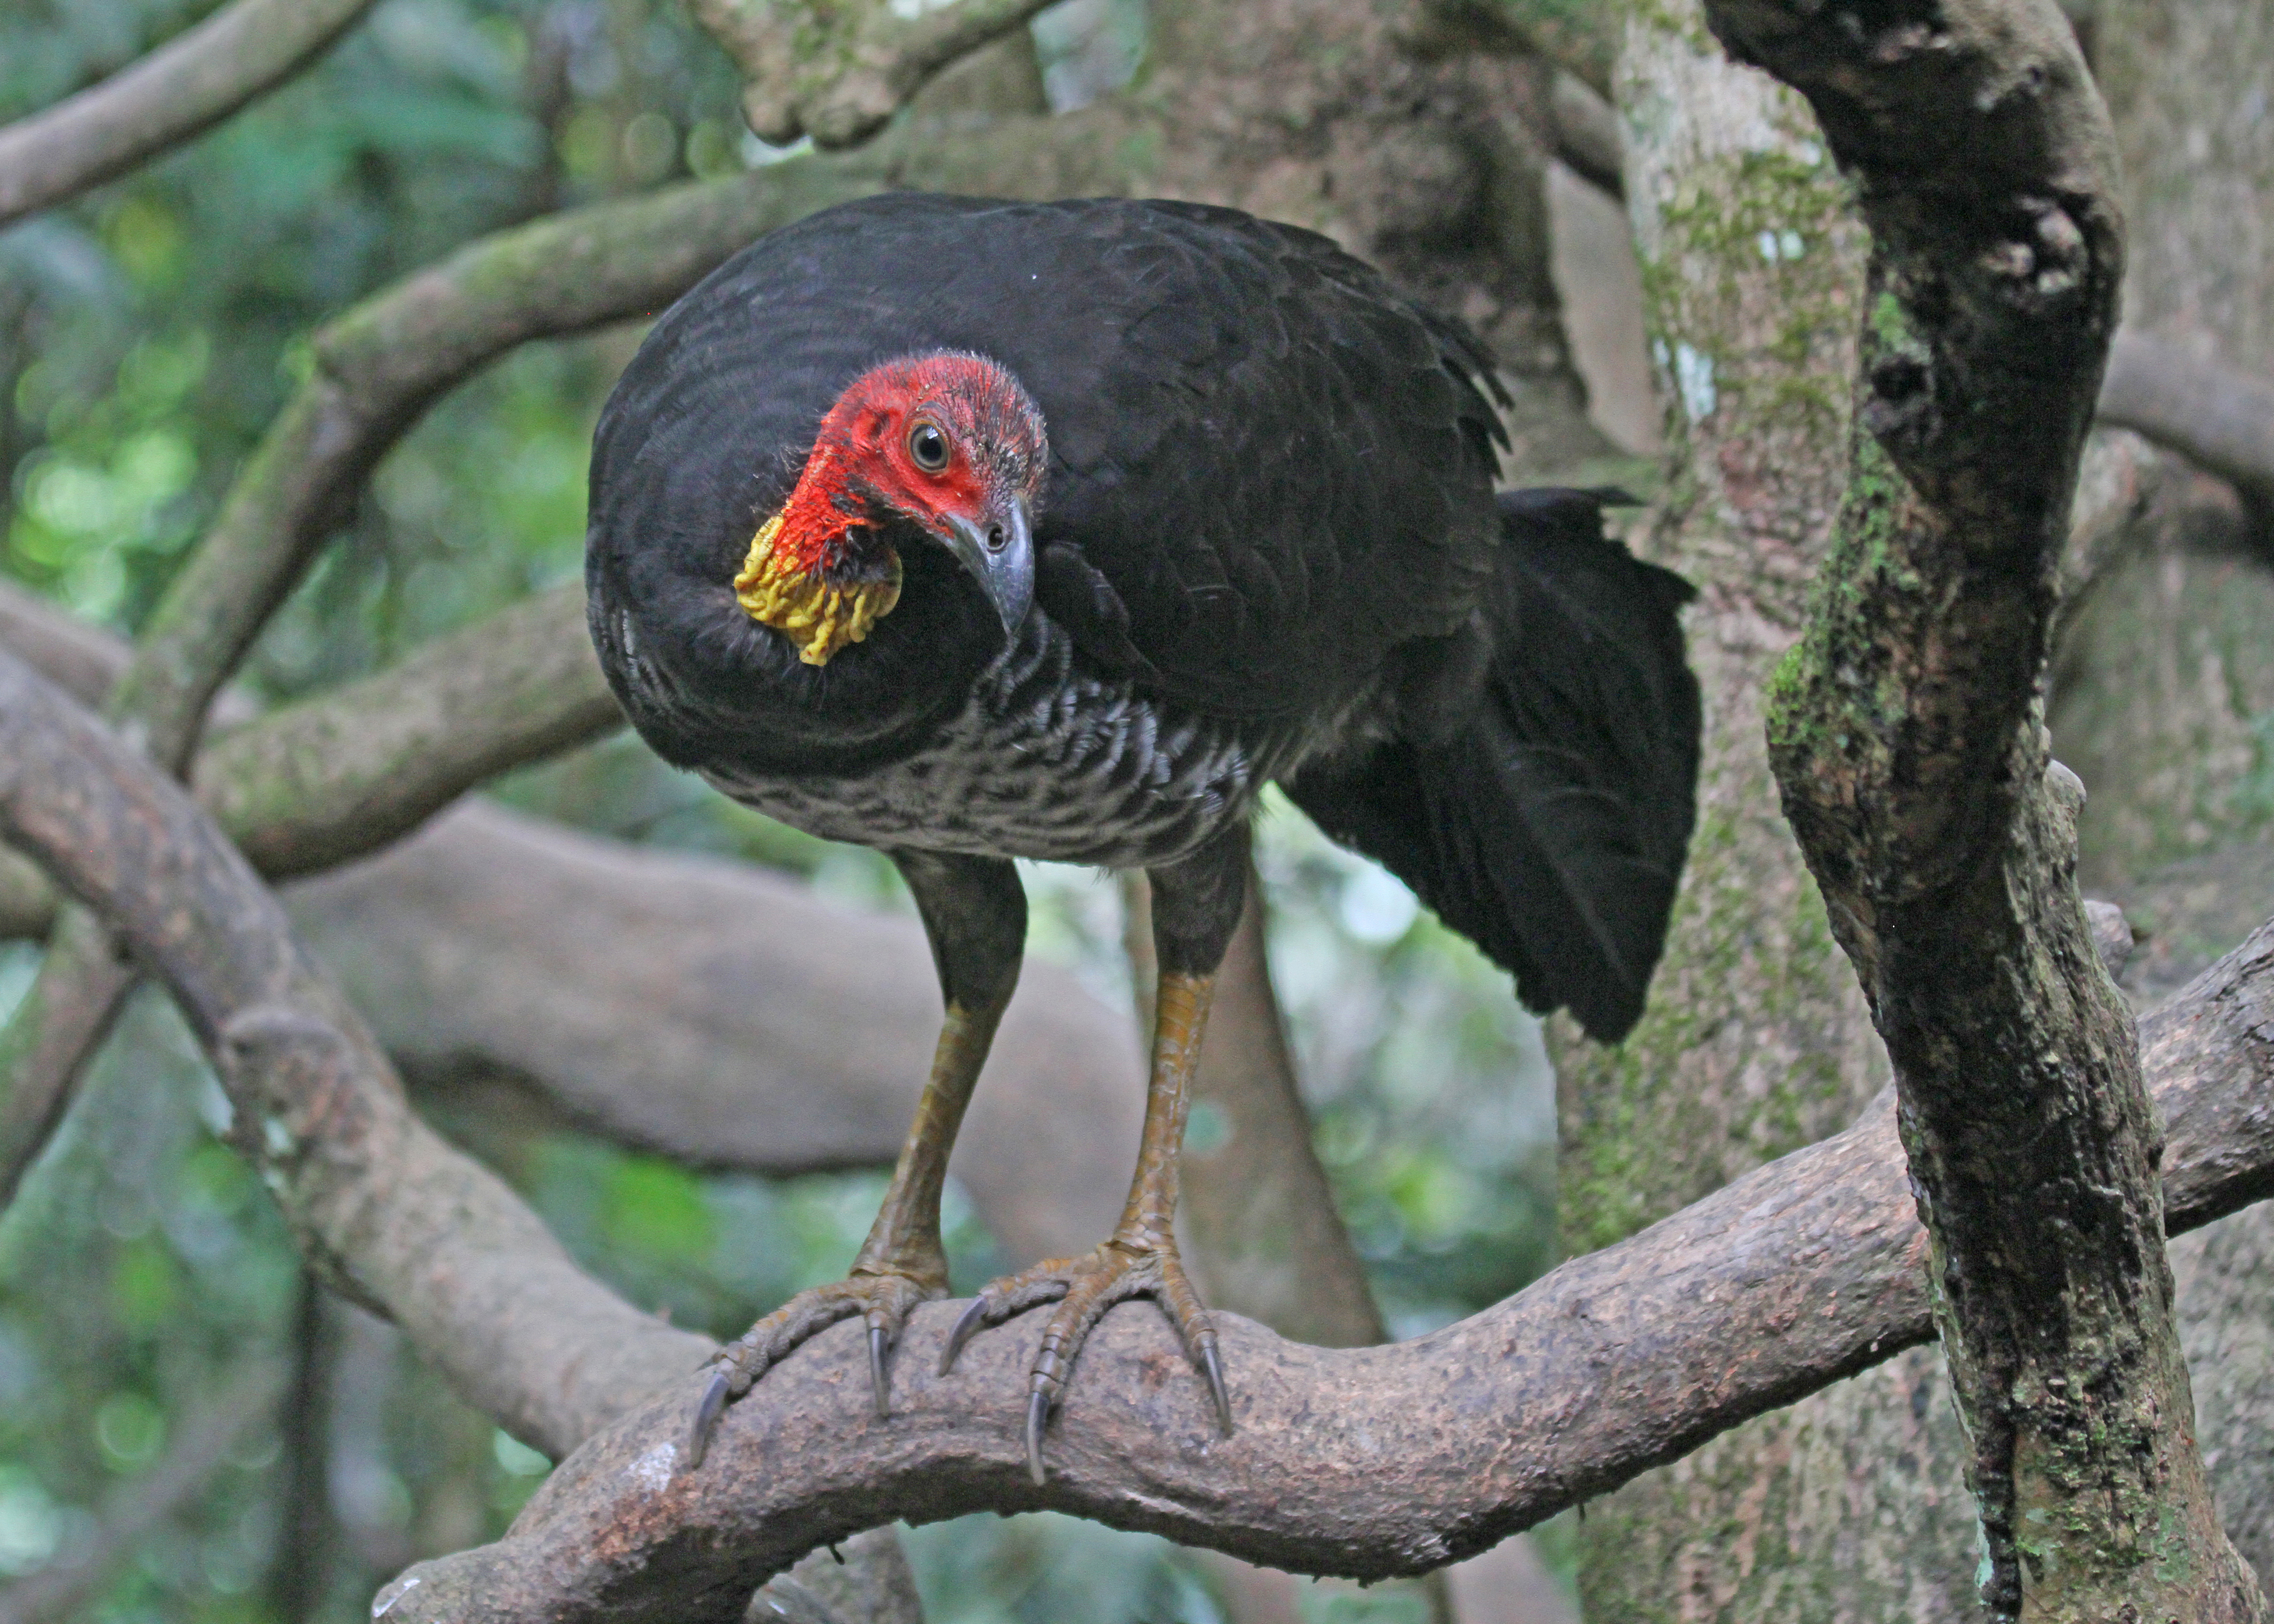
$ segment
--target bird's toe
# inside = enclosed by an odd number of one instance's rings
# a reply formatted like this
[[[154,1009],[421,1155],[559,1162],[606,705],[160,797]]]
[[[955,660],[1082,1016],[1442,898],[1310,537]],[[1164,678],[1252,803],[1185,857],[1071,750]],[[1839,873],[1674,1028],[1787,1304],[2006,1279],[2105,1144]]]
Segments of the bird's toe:
[[[1162,1306],[1208,1384],[1219,1424],[1228,1436],[1231,1429],[1231,1409],[1216,1332],[1172,1248],[1110,1241],[1081,1258],[1050,1260],[991,1284],[968,1306],[949,1335],[940,1365],[944,1375],[971,1336],[1033,1306],[1056,1302],[1029,1369],[1025,1436],[1028,1469],[1036,1484],[1043,1480],[1042,1445],[1050,1414],[1067,1386],[1079,1350],[1100,1320],[1115,1304],[1136,1297],[1153,1297]]]
[[[862,1270],[847,1279],[801,1292],[712,1357],[713,1373],[698,1402],[690,1426],[686,1469],[699,1467],[727,1406],[747,1393],[766,1371],[817,1333],[841,1320],[859,1317],[865,1321],[872,1399],[879,1419],[889,1417],[888,1357],[911,1311],[920,1303],[944,1295],[937,1286],[900,1273]]]

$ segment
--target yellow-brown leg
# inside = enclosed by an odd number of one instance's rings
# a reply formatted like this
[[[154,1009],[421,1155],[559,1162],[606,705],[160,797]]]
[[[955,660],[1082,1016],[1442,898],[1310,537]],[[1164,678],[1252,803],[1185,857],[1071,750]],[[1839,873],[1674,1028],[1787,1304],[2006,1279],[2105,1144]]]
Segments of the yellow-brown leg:
[[[724,1406],[744,1393],[772,1365],[827,1326],[855,1316],[865,1318],[873,1398],[880,1419],[890,1413],[885,1357],[915,1304],[946,1296],[949,1275],[940,1233],[940,1207],[950,1153],[1017,977],[1025,926],[1025,899],[1012,864],[993,860],[909,853],[894,855],[920,906],[939,971],[947,1008],[930,1071],[885,1198],[847,1279],[799,1293],[720,1352],[690,1429],[686,1469],[699,1466]]]
[[[968,1307],[952,1331],[939,1365],[944,1375],[975,1332],[1043,1304],[1057,1302],[1030,1369],[1025,1444],[1031,1477],[1039,1485],[1044,1479],[1041,1442],[1050,1409],[1064,1391],[1082,1341],[1112,1306],[1135,1297],[1151,1297],[1162,1307],[1207,1380],[1222,1431],[1231,1433],[1232,1414],[1215,1328],[1182,1267],[1172,1231],[1179,1186],[1178,1162],[1190,1094],[1214,989],[1215,974],[1244,900],[1247,841],[1242,828],[1170,869],[1153,871],[1155,934],[1161,963],[1147,1106],[1140,1157],[1124,1213],[1108,1239],[1083,1258],[1049,1259],[990,1284]]]
[[[1172,1231],[1178,1190],[1178,1160],[1192,1077],[1213,990],[1214,976],[1167,973],[1161,977],[1152,1071],[1139,1162],[1124,1212],[1109,1239],[1082,1258],[1047,1260],[990,1284],[966,1310],[952,1331],[939,1366],[944,1375],[973,1333],[1044,1303],[1058,1302],[1030,1370],[1026,1440],[1030,1475],[1043,1483],[1042,1434],[1050,1409],[1064,1390],[1079,1346],[1111,1307],[1135,1297],[1151,1297],[1161,1305],[1208,1380],[1221,1428],[1229,1436],[1233,1423],[1215,1329],[1181,1266]]]

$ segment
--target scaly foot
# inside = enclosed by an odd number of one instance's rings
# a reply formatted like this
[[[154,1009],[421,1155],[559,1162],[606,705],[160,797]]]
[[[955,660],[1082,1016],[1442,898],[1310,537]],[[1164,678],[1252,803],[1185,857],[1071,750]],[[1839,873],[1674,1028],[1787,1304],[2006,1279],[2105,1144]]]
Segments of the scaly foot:
[[[945,1297],[945,1284],[894,1271],[859,1267],[845,1280],[801,1292],[713,1357],[714,1372],[700,1402],[690,1431],[685,1470],[699,1467],[726,1403],[742,1396],[767,1370],[821,1330],[842,1320],[862,1316],[867,1322],[869,1361],[875,1404],[879,1419],[890,1416],[885,1360],[910,1312],[919,1303]]]
[[[1065,1388],[1078,1350],[1090,1331],[1111,1307],[1135,1297],[1150,1297],[1162,1307],[1209,1383],[1221,1428],[1227,1437],[1232,1431],[1231,1413],[1215,1328],[1181,1267],[1173,1245],[1116,1237],[1081,1258],[1047,1260],[989,1284],[968,1307],[952,1330],[938,1368],[945,1376],[967,1341],[981,1327],[996,1326],[1035,1306],[1057,1301],[1030,1372],[1026,1444],[1029,1472],[1037,1486],[1044,1482],[1041,1440],[1050,1410]]]

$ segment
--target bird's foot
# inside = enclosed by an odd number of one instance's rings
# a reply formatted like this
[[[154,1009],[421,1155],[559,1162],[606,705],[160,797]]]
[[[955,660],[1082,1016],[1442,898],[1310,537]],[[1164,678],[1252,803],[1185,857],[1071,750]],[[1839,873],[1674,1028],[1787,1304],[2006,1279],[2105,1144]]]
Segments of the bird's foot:
[[[699,1466],[725,1405],[746,1393],[770,1368],[813,1335],[842,1319],[865,1318],[873,1397],[879,1419],[890,1416],[886,1357],[915,1304],[945,1296],[945,1285],[894,1271],[858,1267],[847,1279],[799,1293],[712,1357],[712,1372],[691,1425],[685,1469]]]
[[[1041,1440],[1050,1410],[1066,1386],[1079,1348],[1110,1308],[1133,1297],[1151,1297],[1167,1315],[1209,1385],[1222,1430],[1228,1437],[1232,1430],[1231,1407],[1215,1329],[1182,1267],[1172,1244],[1109,1239],[1085,1257],[1047,1260],[989,1284],[967,1308],[951,1332],[938,1367],[944,1376],[972,1335],[1047,1302],[1058,1304],[1046,1327],[1029,1374],[1026,1440],[1028,1470],[1038,1486],[1044,1481]]]

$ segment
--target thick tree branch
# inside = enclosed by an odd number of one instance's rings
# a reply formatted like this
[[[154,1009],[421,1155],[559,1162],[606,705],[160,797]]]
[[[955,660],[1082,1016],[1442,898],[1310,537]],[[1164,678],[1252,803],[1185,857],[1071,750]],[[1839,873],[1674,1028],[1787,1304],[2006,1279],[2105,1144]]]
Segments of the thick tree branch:
[[[535,1217],[495,1178],[444,1144],[407,1109],[394,1074],[357,1015],[299,952],[280,906],[232,846],[169,779],[12,657],[0,656],[0,831],[122,933],[140,961],[164,977],[215,1064],[234,1109],[231,1139],[261,1169],[311,1262],[335,1288],[395,1319],[472,1402],[531,1444],[557,1456],[658,1383],[699,1364],[712,1344],[633,1310],[581,1272]]]
[[[808,134],[824,149],[854,146],[875,133],[939,71],[1028,21],[1050,0],[961,0],[908,15],[891,0],[832,0],[819,5],[805,0],[693,0],[696,16],[734,59],[746,81],[742,102],[749,126],[764,140],[783,146]]]
[[[416,1568],[389,1618],[459,1620],[725,1618],[735,1590],[825,1539],[880,1518],[1050,1507],[1299,1570],[1383,1576],[1453,1560],[1690,1449],[1710,1435],[1931,1337],[1926,1255],[1892,1110],[1884,1104],[1852,1130],[1759,1169],[1622,1244],[1574,1260],[1510,1300],[1442,1333],[1391,1347],[1333,1352],[1281,1342],[1247,1321],[1223,1317],[1239,1431],[1222,1440],[1157,1315],[1117,1312],[1094,1335],[1052,1446],[1053,1477],[1040,1492],[1024,1479],[1016,1394],[1033,1334],[1014,1328],[975,1340],[948,1380],[930,1374],[954,1305],[922,1309],[895,1365],[895,1416],[879,1424],[864,1402],[855,1334],[833,1332],[776,1371],[731,1411],[701,1471],[673,1477],[671,1452],[697,1384],[658,1400],[563,1465],[505,1542]],[[2172,1120],[2169,1216],[2192,1227],[2256,1195],[2274,1171],[2274,928],[2272,922],[2142,1026],[2150,1064]]]
[[[0,130],[0,225],[60,202],[196,135],[307,66],[367,11],[373,0],[237,0],[115,75],[49,109]]]
[[[2040,696],[2072,491],[2115,312],[2122,252],[2108,120],[2065,21],[2049,0],[1953,0],[1863,11],[1766,0],[1708,0],[1708,19],[1724,43],[1808,94],[1841,166],[1856,176],[1872,242],[1849,492],[1802,642],[1777,672],[1769,742],[1783,802],[1894,1065],[1905,1146],[1932,1243],[1937,1322],[1973,1452],[1968,1467],[1986,1544],[1983,1596],[1997,1619],[2263,1619],[2265,1601],[2220,1531],[2189,1425],[2192,1402],[2172,1314],[2156,1169],[2158,1139],[2128,1011],[2096,957],[2074,884],[2076,779],[2050,761]]]
[[[1335,1352],[1286,1344],[1244,1321],[1225,1321],[1243,1413],[1234,1439],[1215,1439],[1202,1395],[1154,1314],[1115,1314],[1087,1352],[1043,1492],[1024,1480],[1015,1396],[1028,1340],[1017,1327],[978,1339],[951,1379],[928,1374],[953,1309],[922,1310],[895,1368],[896,1416],[874,1422],[848,1339],[833,1333],[776,1372],[727,1417],[711,1466],[675,1479],[663,1446],[681,1436],[704,1342],[634,1312],[580,1274],[508,1192],[417,1125],[361,1025],[299,956],[266,888],[185,795],[14,660],[0,660],[0,828],[107,914],[171,987],[222,1068],[237,1112],[235,1136],[270,1178],[311,1255],[339,1282],[388,1308],[472,1400],[542,1447],[561,1449],[663,1381],[669,1389],[564,1465],[508,1543],[417,1569],[390,1617],[737,1617],[751,1586],[819,1542],[887,1517],[1045,1503],[1303,1569],[1382,1575],[1437,1566],[1930,1334],[1920,1231],[1888,1115],[1762,1171],[1617,1248],[1574,1261],[1516,1298],[1444,1333],[1397,1347]],[[2201,1218],[2258,1186],[2274,1159],[2274,928],[2270,926],[2150,1025],[2150,1050],[2210,1069],[2173,1096],[2173,1216]]]

